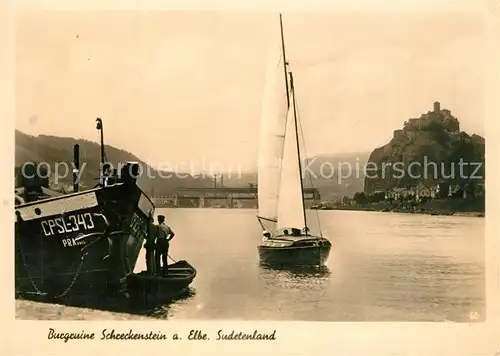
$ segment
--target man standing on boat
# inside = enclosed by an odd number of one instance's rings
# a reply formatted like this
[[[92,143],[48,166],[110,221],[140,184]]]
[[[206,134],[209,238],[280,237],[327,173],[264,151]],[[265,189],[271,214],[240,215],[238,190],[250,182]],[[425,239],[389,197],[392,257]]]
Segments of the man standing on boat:
[[[157,250],[156,252],[156,256],[158,271],[163,273],[163,275],[168,275],[168,260],[169,242],[175,235],[173,231],[170,227],[165,224],[165,215],[158,215],[158,221],[156,245]],[[160,266],[160,260],[161,258],[162,266]]]

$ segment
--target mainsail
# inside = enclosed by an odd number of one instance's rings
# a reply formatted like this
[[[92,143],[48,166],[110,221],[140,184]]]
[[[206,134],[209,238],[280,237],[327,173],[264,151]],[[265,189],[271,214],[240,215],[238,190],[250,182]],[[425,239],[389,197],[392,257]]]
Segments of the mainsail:
[[[272,56],[268,69],[261,116],[260,130],[258,183],[258,198],[259,210],[257,218],[263,230],[263,243],[259,247],[260,258],[267,263],[273,261],[279,263],[301,263],[310,258],[316,264],[323,264],[328,255],[331,245],[328,240],[310,234],[305,212],[303,183],[299,141],[299,130],[297,108],[295,94],[293,76],[288,65],[283,36],[283,28],[280,13],[281,43],[280,50]]]
[[[290,92],[290,105],[286,122],[286,127],[283,151],[283,155],[277,209],[277,229],[286,228],[292,228],[303,229],[306,225],[303,201],[303,191],[302,187],[299,148],[297,138],[297,124],[296,119],[294,89],[292,84]]]
[[[277,211],[278,193],[280,181],[281,162],[284,144],[286,118],[288,107],[288,102],[286,86],[286,79],[284,73],[284,61],[282,52],[280,46],[276,45],[271,57],[267,73],[266,84],[262,106],[260,126],[259,158],[258,175],[258,195],[259,217],[267,220],[276,221],[277,217]]]

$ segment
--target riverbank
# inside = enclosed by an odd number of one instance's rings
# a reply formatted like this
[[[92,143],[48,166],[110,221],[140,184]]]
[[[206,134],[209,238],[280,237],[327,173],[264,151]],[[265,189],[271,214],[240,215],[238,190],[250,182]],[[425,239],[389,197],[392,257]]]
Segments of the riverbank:
[[[476,199],[441,199],[431,200],[425,203],[383,202],[371,203],[337,207],[326,208],[322,208],[322,210],[344,210],[367,211],[389,212],[398,213],[406,213],[434,215],[446,215],[476,217],[485,217],[485,209],[484,198],[478,198]]]

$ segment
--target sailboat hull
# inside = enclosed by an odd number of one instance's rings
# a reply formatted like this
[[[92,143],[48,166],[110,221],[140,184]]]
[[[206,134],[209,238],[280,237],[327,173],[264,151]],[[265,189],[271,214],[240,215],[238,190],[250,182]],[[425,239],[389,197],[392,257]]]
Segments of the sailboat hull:
[[[262,264],[277,266],[324,266],[329,256],[331,244],[327,239],[321,238],[308,238],[307,240],[289,241],[277,239],[271,239],[258,246],[260,260]]]

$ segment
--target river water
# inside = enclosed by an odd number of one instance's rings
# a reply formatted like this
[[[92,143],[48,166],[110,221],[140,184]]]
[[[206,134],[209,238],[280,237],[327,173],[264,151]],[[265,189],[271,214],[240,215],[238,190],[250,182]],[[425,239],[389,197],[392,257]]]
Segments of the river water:
[[[307,321],[454,321],[467,322],[484,320],[485,304],[484,248],[485,220],[481,218],[350,211],[307,211],[313,226],[318,213],[324,235],[332,241],[332,247],[326,271],[274,270],[259,266],[257,248],[261,235],[255,210],[237,209],[158,209],[157,214],[164,214],[176,235],[170,246],[170,255],[176,260],[185,259],[197,268],[198,274],[192,285],[193,292],[191,296],[173,303],[156,312],[149,317],[172,319],[300,320]],[[17,301],[17,317],[25,319],[135,319],[145,317],[131,314],[119,315],[103,311],[89,311],[46,305],[42,308],[36,303]],[[136,270],[145,269],[144,255],[140,255]]]

